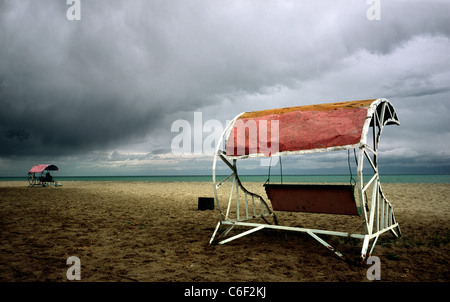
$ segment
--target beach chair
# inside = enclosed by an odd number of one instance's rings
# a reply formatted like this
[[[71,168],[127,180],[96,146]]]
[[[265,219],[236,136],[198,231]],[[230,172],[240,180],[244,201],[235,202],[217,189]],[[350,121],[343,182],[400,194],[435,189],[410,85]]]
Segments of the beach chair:
[[[311,105],[250,112],[239,114],[230,122],[219,140],[213,161],[212,174],[215,199],[220,218],[209,242],[223,244],[264,229],[291,231],[307,233],[341,258],[346,257],[321,238],[322,235],[362,239],[361,261],[365,261],[371,254],[380,235],[389,231],[396,237],[401,236],[400,228],[395,218],[393,208],[382,191],[378,168],[378,148],[380,136],[385,125],[400,125],[394,107],[386,98],[368,100]],[[349,184],[275,184],[266,182],[264,186],[269,203],[260,195],[250,192],[243,186],[238,173],[237,162],[247,158],[268,157],[348,150],[348,154],[353,148],[357,165],[357,179]],[[276,211],[338,215],[345,215],[359,219],[364,227],[363,232],[341,231],[326,229],[279,225]],[[224,167],[232,173],[220,180],[216,174],[219,162],[224,163]],[[250,229],[233,236],[227,236],[236,225]],[[229,194],[221,192],[227,182],[231,182],[231,190]],[[365,173],[368,178],[364,182],[363,167],[368,167]]]

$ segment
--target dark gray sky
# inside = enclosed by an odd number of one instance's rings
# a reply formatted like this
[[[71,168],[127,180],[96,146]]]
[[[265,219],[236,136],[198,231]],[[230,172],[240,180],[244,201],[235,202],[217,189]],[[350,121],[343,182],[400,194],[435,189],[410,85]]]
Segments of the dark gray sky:
[[[25,176],[30,167],[39,163],[53,163],[61,168],[60,175],[118,175],[211,174],[211,156],[181,156],[172,154],[171,141],[178,134],[171,131],[172,122],[182,119],[194,123],[194,112],[202,112],[203,121],[214,119],[224,123],[240,112],[299,105],[387,97],[395,107],[402,126],[386,128],[381,139],[382,162],[388,173],[450,173],[450,123],[448,117],[450,113],[450,1],[410,1],[380,0],[380,20],[369,20],[366,12],[372,7],[363,0],[304,1],[204,0],[167,1],[81,0],[81,21],[69,21],[65,14],[70,7],[65,0],[16,1],[0,0],[0,176]],[[333,155],[321,155],[316,158],[320,166],[334,167]]]

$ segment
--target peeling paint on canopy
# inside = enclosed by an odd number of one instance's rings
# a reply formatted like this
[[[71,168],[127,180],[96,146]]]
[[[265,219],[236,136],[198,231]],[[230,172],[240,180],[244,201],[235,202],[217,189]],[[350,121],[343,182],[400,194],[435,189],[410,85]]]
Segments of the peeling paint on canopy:
[[[378,104],[387,101],[386,99],[365,100],[302,106],[266,110],[244,113],[234,120],[234,124],[226,143],[226,155],[232,157],[267,156],[272,156],[282,154],[316,152],[326,151],[332,149],[346,149],[353,148],[364,141],[367,129],[371,118]],[[384,123],[398,123],[396,115],[391,105]]]
[[[348,109],[366,107],[368,107],[376,100],[374,99],[370,100],[366,100],[347,102],[329,103],[323,104],[310,105],[290,107],[283,108],[258,111],[244,113],[240,118],[244,119],[245,118],[254,118],[272,114],[277,115],[281,115],[287,113],[298,111],[304,112],[309,111],[329,111],[341,109]]]

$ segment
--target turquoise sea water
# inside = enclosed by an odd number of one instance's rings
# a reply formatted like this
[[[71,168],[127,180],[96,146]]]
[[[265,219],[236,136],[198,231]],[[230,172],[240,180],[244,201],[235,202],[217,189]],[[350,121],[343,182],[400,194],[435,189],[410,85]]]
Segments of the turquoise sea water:
[[[60,182],[67,181],[139,181],[162,182],[212,182],[212,175],[182,176],[62,176],[54,175],[54,178]],[[450,183],[450,175],[382,175],[380,178],[382,183]],[[345,183],[350,182],[350,175],[283,175],[283,183],[303,182],[326,183]],[[240,175],[241,182],[265,182],[267,179],[267,175]],[[0,181],[27,181],[27,177],[0,177]],[[272,175],[269,181],[275,183],[280,181],[280,175]],[[217,176],[218,181],[227,176]],[[366,180],[365,181],[369,180],[369,176]]]

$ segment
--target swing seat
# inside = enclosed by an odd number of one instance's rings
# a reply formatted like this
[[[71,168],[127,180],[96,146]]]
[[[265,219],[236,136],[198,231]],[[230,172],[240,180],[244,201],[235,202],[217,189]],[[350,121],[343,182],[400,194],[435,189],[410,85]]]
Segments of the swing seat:
[[[273,209],[277,211],[302,212],[311,213],[338,214],[343,215],[355,215],[359,216],[360,212],[355,200],[354,189],[354,185],[314,184],[265,184],[264,186],[268,197],[272,204]]]

